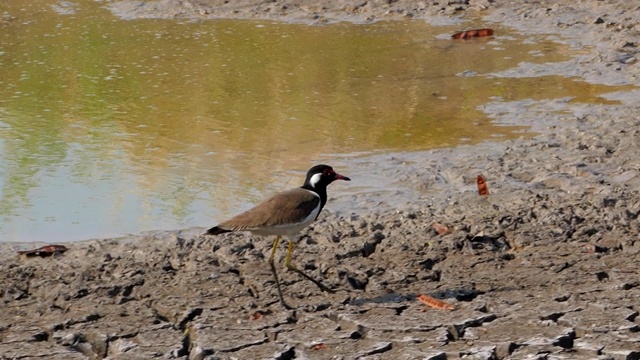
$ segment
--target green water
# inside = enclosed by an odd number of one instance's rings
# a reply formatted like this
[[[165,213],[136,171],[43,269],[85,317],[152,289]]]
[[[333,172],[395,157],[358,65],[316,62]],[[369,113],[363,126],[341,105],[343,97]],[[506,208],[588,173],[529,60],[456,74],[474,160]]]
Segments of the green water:
[[[497,79],[483,75],[514,67],[523,62],[541,63],[566,60],[572,52],[562,45],[519,36],[495,26],[497,37],[472,41],[452,41],[447,36],[459,27],[433,27],[421,21],[383,22],[371,25],[338,24],[323,26],[297,25],[264,21],[230,21],[183,22],[167,20],[119,20],[104,8],[104,1],[73,2],[5,0],[0,6],[0,222],[1,241],[61,241],[108,237],[149,230],[211,225],[274,192],[297,185],[304,170],[317,161],[330,163],[334,156],[354,153],[426,149],[521,135],[522,127],[494,126],[477,107],[492,99],[514,100],[574,96],[576,101],[607,102],[596,95],[616,89],[582,83],[563,77]]]

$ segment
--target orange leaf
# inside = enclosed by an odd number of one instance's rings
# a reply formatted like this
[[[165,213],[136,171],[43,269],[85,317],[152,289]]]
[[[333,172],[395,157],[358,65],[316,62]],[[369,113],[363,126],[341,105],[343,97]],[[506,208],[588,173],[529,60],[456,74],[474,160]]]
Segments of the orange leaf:
[[[18,253],[28,256],[39,256],[43,257],[52,255],[57,253],[60,254],[65,252],[69,249],[62,245],[48,245],[33,250],[23,251],[18,251]]]
[[[452,39],[467,39],[475,37],[483,37],[490,36],[494,34],[494,29],[484,28],[482,29],[477,29],[464,31],[456,33],[452,35]]]
[[[310,349],[315,350],[321,350],[326,348],[326,345],[323,343],[318,343],[311,346]]]
[[[417,299],[426,305],[433,308],[445,310],[455,310],[454,306],[451,305],[445,302],[428,295],[421,294],[417,296]]]
[[[249,316],[249,319],[252,320],[259,320],[265,316],[271,313],[269,310],[265,311],[258,310]]]
[[[450,231],[448,227],[439,223],[434,223],[433,222],[432,227],[436,231],[438,235],[445,235],[450,233]]]
[[[489,191],[484,177],[482,175],[478,175],[477,178],[477,183],[478,191],[480,196],[484,196],[489,195]]]

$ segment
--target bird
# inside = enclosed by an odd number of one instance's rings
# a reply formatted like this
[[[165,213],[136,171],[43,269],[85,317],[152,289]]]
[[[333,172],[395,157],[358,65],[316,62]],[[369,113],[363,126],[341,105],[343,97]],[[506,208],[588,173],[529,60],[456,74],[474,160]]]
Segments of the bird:
[[[255,235],[264,236],[276,236],[269,259],[270,267],[274,277],[280,302],[285,309],[293,309],[284,300],[274,261],[277,247],[283,236],[289,238],[287,255],[285,259],[285,267],[317,285],[323,292],[334,293],[330,288],[300,270],[291,263],[291,259],[295,238],[298,233],[318,218],[327,201],[327,186],[336,180],[352,181],[350,178],[339,174],[329,165],[320,164],[312,167],[307,171],[304,183],[301,187],[279,192],[252,208],[214,226],[206,231],[204,235],[217,235],[230,232],[248,231]]]

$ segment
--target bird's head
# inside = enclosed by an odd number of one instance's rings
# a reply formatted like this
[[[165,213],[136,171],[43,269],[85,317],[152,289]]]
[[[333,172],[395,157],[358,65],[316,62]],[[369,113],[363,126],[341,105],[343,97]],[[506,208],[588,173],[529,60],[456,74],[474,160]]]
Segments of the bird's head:
[[[334,171],[332,167],[328,165],[320,164],[322,165],[316,165],[309,169],[306,176],[305,185],[315,189],[319,188],[321,186],[325,187],[332,183],[333,181],[337,180],[341,180],[350,181],[351,179],[338,173]]]

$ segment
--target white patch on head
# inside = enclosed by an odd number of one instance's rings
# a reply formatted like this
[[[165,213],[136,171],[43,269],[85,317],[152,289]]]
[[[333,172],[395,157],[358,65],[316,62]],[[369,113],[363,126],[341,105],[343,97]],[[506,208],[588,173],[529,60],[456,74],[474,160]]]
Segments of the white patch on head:
[[[316,185],[320,182],[321,179],[323,174],[321,173],[316,173],[310,178],[309,183],[311,186],[312,187],[315,189]]]

